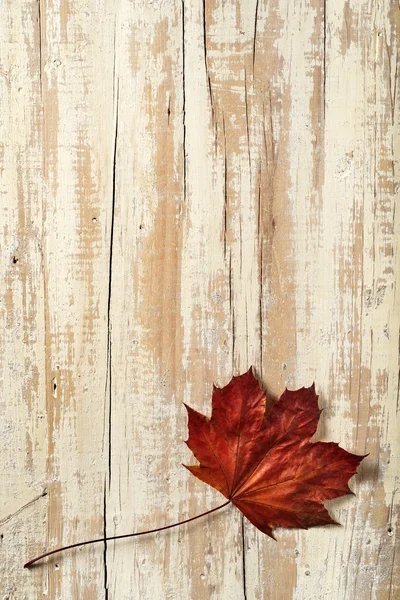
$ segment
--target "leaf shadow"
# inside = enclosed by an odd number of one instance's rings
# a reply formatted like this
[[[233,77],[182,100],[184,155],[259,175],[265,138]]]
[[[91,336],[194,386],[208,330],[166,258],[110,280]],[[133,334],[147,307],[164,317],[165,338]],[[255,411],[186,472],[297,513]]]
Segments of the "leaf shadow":
[[[261,388],[265,395],[266,402],[266,406],[265,413],[268,413],[272,406],[280,399],[277,395],[272,393],[271,391],[265,383],[261,375],[255,367],[252,367],[254,375],[257,379]]]
[[[352,480],[358,482],[367,482],[373,484],[377,483],[379,480],[379,465],[375,459],[370,455],[366,455],[365,459],[361,463],[358,469],[357,473]]]

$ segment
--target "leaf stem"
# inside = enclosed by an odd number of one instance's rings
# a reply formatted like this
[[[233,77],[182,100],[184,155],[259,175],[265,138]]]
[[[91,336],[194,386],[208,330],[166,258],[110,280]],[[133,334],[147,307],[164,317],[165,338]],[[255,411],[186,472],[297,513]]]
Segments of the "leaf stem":
[[[90,540],[83,542],[77,543],[62,547],[56,549],[45,553],[31,560],[24,564],[24,568],[30,568],[35,563],[44,558],[63,551],[74,548],[90,544],[121,539],[126,538],[139,536],[157,532],[165,530],[185,524],[205,516],[221,509],[230,504],[230,499],[227,502],[212,509],[195,516],[182,521],[158,528],[139,532],[121,535]]]

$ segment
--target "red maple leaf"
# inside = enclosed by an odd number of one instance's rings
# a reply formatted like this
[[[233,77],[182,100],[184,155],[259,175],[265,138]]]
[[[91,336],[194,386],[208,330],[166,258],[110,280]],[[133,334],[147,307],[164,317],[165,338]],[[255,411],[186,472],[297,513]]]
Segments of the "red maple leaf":
[[[304,528],[335,523],[323,505],[323,501],[352,493],[348,486],[349,478],[355,474],[359,464],[364,457],[349,453],[334,443],[309,443],[317,428],[320,412],[314,386],[293,391],[285,390],[279,400],[267,412],[265,395],[251,369],[246,373],[233,379],[223,388],[214,387],[212,398],[212,417],[208,418],[186,405],[189,418],[189,436],[186,442],[200,464],[199,466],[186,466],[192,474],[215,488],[233,503],[259,530],[273,538],[273,527]]]

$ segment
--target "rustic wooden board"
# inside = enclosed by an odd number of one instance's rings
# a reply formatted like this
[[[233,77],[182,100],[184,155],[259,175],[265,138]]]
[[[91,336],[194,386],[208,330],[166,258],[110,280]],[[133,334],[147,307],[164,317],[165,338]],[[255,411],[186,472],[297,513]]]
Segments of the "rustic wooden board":
[[[398,57],[400,12],[395,0],[178,0],[1,0],[0,42],[1,360],[0,433],[0,599],[217,600],[397,600],[400,590],[397,525],[399,514],[399,285],[399,211],[395,211],[400,171]],[[183,401],[208,413],[213,382],[222,385],[251,365],[273,399],[287,387],[316,384],[323,412],[317,439],[338,441],[348,450],[369,455],[351,485],[356,494],[328,504],[331,512],[344,526],[298,531],[277,530],[278,544],[260,533],[230,507],[186,526],[146,537],[85,547],[58,555],[28,571],[21,566],[30,557],[62,544],[160,526],[192,516],[221,503],[221,496],[192,477],[180,464],[190,461]]]

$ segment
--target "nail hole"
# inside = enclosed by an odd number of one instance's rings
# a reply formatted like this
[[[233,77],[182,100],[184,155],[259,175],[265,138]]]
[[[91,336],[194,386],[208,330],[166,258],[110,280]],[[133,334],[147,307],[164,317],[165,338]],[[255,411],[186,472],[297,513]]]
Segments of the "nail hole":
[[[59,570],[59,564],[56,563],[55,565],[55,569],[58,570]]]
[[[14,256],[13,256],[12,260],[13,264],[17,264],[19,261],[18,257]]]
[[[93,223],[97,223],[97,218],[95,217],[93,217],[92,220]]]
[[[56,378],[53,378],[52,381],[52,394],[53,398],[57,398],[57,382]]]
[[[306,576],[310,576],[310,571],[308,570],[306,570],[305,573]]]
[[[388,527],[387,532],[389,536],[393,536],[393,529],[390,525],[390,527]]]

